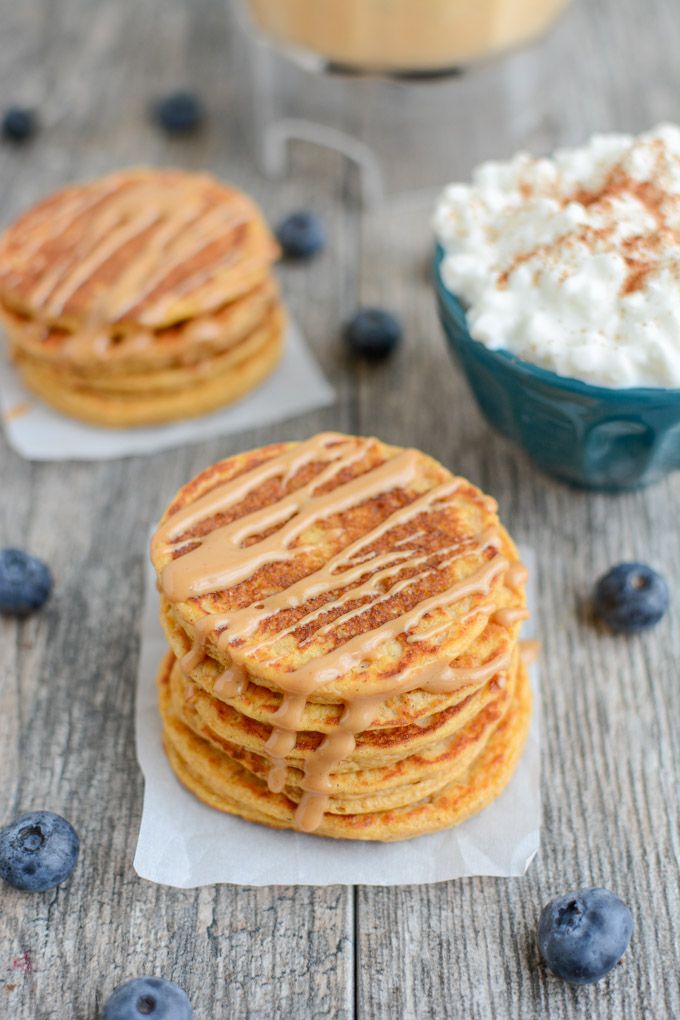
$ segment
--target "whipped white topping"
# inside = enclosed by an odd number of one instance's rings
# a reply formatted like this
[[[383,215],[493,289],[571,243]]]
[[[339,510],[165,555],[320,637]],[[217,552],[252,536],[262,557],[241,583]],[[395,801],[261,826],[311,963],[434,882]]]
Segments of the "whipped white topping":
[[[510,161],[484,163],[474,173],[472,185],[452,184],[443,191],[434,216],[435,233],[446,254],[440,270],[444,283],[465,305],[470,334],[491,349],[506,348],[524,359],[563,375],[610,387],[652,386],[680,387],[680,127],[665,124],[641,136],[599,135],[582,148],[559,150],[550,160],[521,153]]]

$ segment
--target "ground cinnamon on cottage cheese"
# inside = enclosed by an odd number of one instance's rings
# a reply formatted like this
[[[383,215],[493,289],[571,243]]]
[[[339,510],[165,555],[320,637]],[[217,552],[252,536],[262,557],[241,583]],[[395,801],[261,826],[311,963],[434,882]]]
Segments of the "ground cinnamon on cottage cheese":
[[[491,349],[508,349],[521,357],[560,374],[611,387],[649,386],[680,387],[680,128],[667,124],[637,137],[626,135],[596,135],[585,147],[558,151],[550,160],[521,153],[509,162],[489,162],[477,168],[471,185],[451,184],[442,194],[434,218],[435,233],[446,254],[441,269],[443,282],[465,305],[471,335]]]

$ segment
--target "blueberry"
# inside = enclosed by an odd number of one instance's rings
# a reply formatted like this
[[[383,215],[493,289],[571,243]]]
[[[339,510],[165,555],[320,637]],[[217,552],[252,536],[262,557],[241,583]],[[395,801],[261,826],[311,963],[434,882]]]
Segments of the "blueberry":
[[[312,212],[303,210],[291,214],[282,221],[275,232],[285,256],[290,258],[301,259],[309,258],[323,249],[326,242],[325,230],[322,222],[318,216]]]
[[[150,977],[142,977],[125,982],[116,989],[105,1005],[102,1020],[136,1020],[150,1016],[157,1020],[191,1020],[193,1014],[190,1002],[184,991],[175,983],[162,979]]]
[[[34,112],[29,109],[18,107],[10,107],[4,113],[2,119],[1,132],[3,139],[15,143],[21,143],[27,141],[33,137],[37,129],[37,120]]]
[[[542,957],[551,971],[569,983],[579,985],[595,983],[607,975],[623,956],[631,937],[633,922],[629,908],[616,896],[604,888],[586,888],[552,899],[542,910],[538,930],[538,943]]]
[[[0,614],[23,617],[42,607],[52,590],[52,575],[46,564],[40,560],[21,550],[13,548],[0,549]]]
[[[38,811],[24,815],[13,823],[0,830],[0,877],[16,888],[30,892],[40,892],[53,888],[68,879],[75,868],[79,853],[79,839],[73,827],[62,816],[46,811]]]
[[[402,327],[398,319],[388,311],[378,308],[364,308],[356,312],[345,328],[344,336],[350,350],[354,355],[370,360],[380,360],[391,354],[401,341]]]
[[[202,101],[194,94],[184,91],[179,91],[160,98],[154,105],[152,111],[153,118],[160,127],[169,134],[184,134],[192,132],[201,127],[205,119],[205,112]]]
[[[669,602],[669,591],[664,578],[648,566],[640,563],[623,563],[613,568],[598,581],[594,591],[593,604],[595,615],[613,631],[631,633],[647,629],[658,623],[667,611]]]

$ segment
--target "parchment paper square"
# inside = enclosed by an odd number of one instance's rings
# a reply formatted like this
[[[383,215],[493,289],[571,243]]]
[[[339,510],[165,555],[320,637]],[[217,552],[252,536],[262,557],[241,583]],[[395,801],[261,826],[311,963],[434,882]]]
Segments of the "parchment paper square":
[[[295,322],[289,321],[283,357],[275,372],[256,389],[235,404],[201,417],[159,426],[125,429],[98,428],[66,417],[51,409],[26,389],[5,353],[0,364],[0,410],[7,439],[12,448],[25,459],[40,461],[85,460],[105,460],[152,453],[164,449],[194,443],[206,439],[270,425],[331,404],[335,401],[334,391],[325,379]]]

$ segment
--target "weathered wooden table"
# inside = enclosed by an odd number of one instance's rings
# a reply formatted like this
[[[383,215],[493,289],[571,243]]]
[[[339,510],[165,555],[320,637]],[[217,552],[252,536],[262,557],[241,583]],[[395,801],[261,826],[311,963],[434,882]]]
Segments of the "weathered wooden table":
[[[352,177],[339,159],[304,146],[296,148],[291,179],[275,188],[252,171],[236,116],[242,96],[220,0],[58,0],[4,0],[0,5],[1,105],[15,101],[38,105],[43,122],[42,135],[23,150],[0,147],[0,202],[3,222],[54,185],[123,164],[151,162],[210,168],[255,192],[272,218],[311,201],[325,215],[331,242],[324,256],[307,267],[281,269],[287,298],[339,393],[337,407],[275,428],[148,457],[109,463],[29,464],[0,442],[1,500],[0,543],[22,545],[45,557],[57,576],[56,594],[43,612],[21,625],[0,621],[0,822],[37,806],[61,811],[82,836],[82,860],[72,881],[52,893],[29,897],[3,887],[0,902],[0,1018],[90,1020],[118,982],[144,972],[172,977],[188,990],[198,1018],[522,1018],[660,1018],[680,1016],[679,915],[680,625],[680,476],[642,492],[616,497],[582,495],[542,477],[484,425],[443,347],[424,270],[429,241],[423,207],[363,215],[347,199]],[[181,893],[139,880],[131,866],[141,808],[142,782],[134,754],[133,713],[143,566],[148,526],[181,482],[219,457],[273,438],[301,437],[327,427],[380,435],[391,442],[420,446],[495,494],[517,540],[533,544],[538,556],[544,681],[543,842],[539,857],[522,880],[465,880],[422,888],[211,888]],[[525,145],[540,149],[582,140],[595,129],[640,129],[678,115],[680,27],[676,0],[578,0],[545,44],[550,87],[536,108],[519,111],[503,139],[485,137],[482,108],[451,172],[466,172],[477,160]],[[632,907],[637,930],[623,965],[600,986],[575,991],[546,975],[538,961],[534,935],[539,908],[551,895],[582,884],[603,884],[616,890]],[[612,563],[634,557],[658,565],[675,588],[674,610],[653,634],[631,640],[604,636],[588,622],[582,606],[595,578]],[[338,325],[360,300],[385,301],[405,318],[407,341],[395,360],[376,369],[347,364],[338,347]],[[197,140],[168,142],[146,120],[150,98],[184,83],[202,92],[210,107],[210,126]]]

